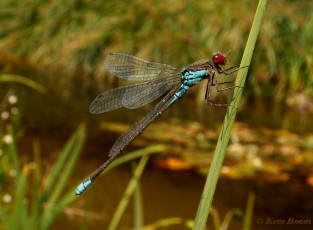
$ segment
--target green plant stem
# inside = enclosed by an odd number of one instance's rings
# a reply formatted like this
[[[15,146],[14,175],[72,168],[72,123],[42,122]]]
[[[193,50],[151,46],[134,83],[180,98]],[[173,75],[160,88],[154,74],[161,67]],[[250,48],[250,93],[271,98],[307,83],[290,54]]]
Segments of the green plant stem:
[[[146,156],[145,154],[141,159],[137,167],[134,172],[133,176],[130,181],[124,193],[123,197],[120,202],[115,212],[108,229],[111,230],[112,230],[116,229],[119,222],[126,208],[128,203],[131,196],[134,192],[136,188],[138,180],[139,180],[147,162],[148,158],[147,154]]]
[[[133,199],[134,197],[134,202],[133,200],[134,206],[134,230],[138,230],[142,229],[143,223],[143,214],[142,199],[140,182],[138,179],[137,184],[137,185],[135,189]],[[133,164],[133,168],[135,168],[135,166],[137,165]]]
[[[0,77],[0,83],[3,82],[15,82],[23,84],[43,94],[47,94],[47,89],[38,83],[32,80],[25,77],[19,76],[20,75],[8,74],[1,74]]]
[[[214,194],[220,171],[227,148],[230,137],[231,130],[234,123],[235,117],[243,89],[239,87],[235,88],[231,103],[225,117],[223,125],[218,141],[206,182],[201,199],[196,216],[195,221],[193,228],[195,230],[200,230],[204,229],[207,219],[211,205]],[[260,28],[263,15],[265,11],[267,0],[260,0],[257,9],[249,36],[248,40],[242,60],[241,66],[248,66],[251,61],[253,52],[257,38]],[[244,86],[245,81],[248,70],[248,68],[244,68],[239,71],[236,80],[235,85],[240,86]]]
[[[246,206],[244,218],[243,225],[243,230],[247,230],[251,229],[251,225],[253,213],[254,204],[255,198],[255,194],[252,192],[250,192],[248,199],[248,201]]]

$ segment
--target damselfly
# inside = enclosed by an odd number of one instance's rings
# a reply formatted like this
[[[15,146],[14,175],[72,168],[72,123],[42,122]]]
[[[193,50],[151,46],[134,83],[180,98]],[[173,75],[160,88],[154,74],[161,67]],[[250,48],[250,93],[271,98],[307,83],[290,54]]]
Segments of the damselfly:
[[[183,97],[189,88],[207,78],[207,85],[205,97],[208,104],[227,107],[229,104],[220,104],[215,102],[210,99],[210,87],[215,85],[218,92],[233,88],[238,86],[232,86],[220,89],[218,85],[233,82],[218,82],[218,74],[224,74],[228,75],[245,67],[232,67],[225,70],[219,66],[228,63],[226,58],[222,53],[218,52],[213,54],[212,59],[195,63],[181,70],[166,64],[151,62],[144,59],[127,54],[121,53],[110,53],[105,57],[104,64],[111,73],[120,78],[127,80],[132,80],[137,81],[136,83],[116,88],[103,93],[96,97],[90,106],[90,112],[95,114],[107,112],[124,106],[130,109],[135,109],[153,101],[158,98],[167,93],[153,109],[147,113],[147,115],[138,121],[127,130],[115,143],[110,151],[108,160],[103,164],[88,178],[77,187],[76,195],[82,194],[109,165],[119,154],[157,118],[174,103]]]

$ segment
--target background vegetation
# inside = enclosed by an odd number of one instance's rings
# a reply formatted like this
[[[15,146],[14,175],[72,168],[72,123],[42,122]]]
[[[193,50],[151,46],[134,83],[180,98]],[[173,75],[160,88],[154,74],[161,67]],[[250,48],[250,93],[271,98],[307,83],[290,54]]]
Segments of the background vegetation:
[[[90,87],[98,87],[102,90],[105,84],[108,88],[112,80],[104,80],[105,71],[102,61],[105,54],[114,51],[130,53],[147,59],[171,64],[179,67],[183,67],[197,60],[210,58],[212,52],[221,50],[225,52],[231,51],[228,55],[232,64],[239,63],[253,17],[256,1],[182,1],[178,0],[164,1],[110,1],[64,0],[48,1],[38,0],[20,1],[2,0],[0,4],[0,18],[2,25],[0,29],[0,46],[2,63],[11,60],[26,62],[36,69],[44,69],[48,71],[47,81],[52,84],[57,84],[66,90],[75,80],[79,80],[80,90],[86,90]],[[312,1],[303,1],[297,2],[285,0],[270,2],[258,41],[245,92],[245,97],[278,101],[284,101],[290,96],[300,91],[309,96],[313,95],[312,65],[313,41],[312,30],[313,24]]]

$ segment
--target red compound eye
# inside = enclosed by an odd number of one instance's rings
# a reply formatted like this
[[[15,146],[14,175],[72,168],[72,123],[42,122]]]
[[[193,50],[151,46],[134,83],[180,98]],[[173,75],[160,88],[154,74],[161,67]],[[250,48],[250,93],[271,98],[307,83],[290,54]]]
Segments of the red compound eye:
[[[212,60],[214,64],[221,65],[225,65],[227,63],[227,59],[222,53],[218,52],[219,53],[214,53],[212,57]]]

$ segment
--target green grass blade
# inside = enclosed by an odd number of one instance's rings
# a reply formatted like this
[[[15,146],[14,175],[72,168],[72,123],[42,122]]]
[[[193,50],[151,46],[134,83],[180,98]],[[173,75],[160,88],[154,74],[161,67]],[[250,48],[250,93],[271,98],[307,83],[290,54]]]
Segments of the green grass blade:
[[[219,230],[221,226],[221,222],[218,212],[213,208],[211,208],[210,212],[212,219],[213,225],[215,230]]]
[[[28,215],[27,206],[25,202],[26,200],[26,191],[27,185],[26,187],[29,171],[29,167],[25,166],[22,171],[21,175],[14,198],[13,207],[12,212],[9,218],[9,220],[8,229],[13,230],[24,229],[28,229],[29,224],[28,221],[29,218],[27,217]]]
[[[140,181],[137,181],[137,185],[135,189],[134,196],[134,230],[138,230],[142,229],[143,223],[143,218],[142,201],[141,192]]]
[[[81,152],[86,139],[86,132],[85,125],[83,124],[78,127],[77,131],[77,135],[75,135],[75,138],[73,144],[74,144],[70,150],[70,154],[69,157],[65,163],[64,161],[64,163],[61,176],[57,181],[57,183],[54,187],[52,194],[49,200],[53,203],[55,202],[65,185],[68,180],[73,169]],[[63,151],[60,153],[63,154]],[[67,155],[67,153],[64,154]]]
[[[60,158],[63,158],[57,164],[56,168],[61,170],[53,173],[58,173],[59,177],[55,185],[52,190],[51,196],[49,198],[47,202],[47,207],[44,212],[41,225],[42,229],[46,229],[50,225],[54,219],[62,210],[66,206],[62,206],[62,204],[66,204],[69,201],[73,201],[74,199],[63,199],[63,203],[57,202],[58,198],[65,186],[75,165],[80,154],[86,138],[86,132],[85,125],[80,125],[72,136],[70,140],[65,147],[61,153]],[[67,198],[71,192],[73,194],[70,190],[66,196]],[[66,158],[69,154],[69,159]],[[63,153],[66,157],[64,159]],[[62,173],[60,177],[60,172]]]
[[[221,226],[220,229],[228,229],[229,226],[232,219],[234,215],[234,211],[232,210],[231,210],[227,212],[224,218]]]
[[[0,77],[0,83],[3,82],[15,82],[23,84],[43,94],[47,94],[47,89],[41,85],[36,82],[25,77],[19,76],[20,75],[8,74],[1,74]]]
[[[194,225],[193,229],[197,230],[201,230],[205,227],[207,220],[208,215],[211,205],[214,194],[220,171],[226,151],[229,140],[232,127],[234,122],[237,109],[241,96],[242,92],[242,88],[235,88],[231,103],[231,105],[228,110],[226,114],[221,132],[218,141],[211,165],[201,199],[196,216]],[[242,60],[241,66],[246,66],[250,64],[252,57],[253,52],[261,24],[262,18],[264,14],[267,0],[260,0],[257,9],[249,36],[248,40]],[[240,86],[244,86],[246,76],[248,69],[244,68],[239,71],[236,80],[235,85]]]
[[[171,217],[169,218],[158,220],[155,222],[151,224],[147,225],[142,228],[144,230],[150,230],[165,229],[169,229],[171,228],[166,228],[174,225],[179,225],[183,223],[184,222],[183,218],[177,217]]]
[[[130,198],[134,191],[137,185],[137,183],[144,169],[148,159],[148,155],[144,155],[141,159],[137,167],[134,172],[133,176],[130,181],[124,193],[123,197],[119,203],[119,204],[116,210],[109,226],[108,230],[115,230],[126,208]]]
[[[0,229],[8,229],[8,216],[5,210],[4,206],[2,202],[0,202]]]
[[[244,217],[243,226],[243,230],[247,230],[251,229],[251,224],[253,213],[254,204],[255,196],[255,195],[252,191],[249,195],[247,204]]]
[[[42,173],[40,147],[38,140],[35,140],[33,144],[34,148],[34,161],[36,166],[34,170],[32,190],[32,196],[33,200],[31,204],[30,227],[32,229],[39,229],[40,219],[40,218],[42,211],[42,203],[40,186],[42,179]]]
[[[48,183],[45,189],[44,195],[45,194],[46,195],[50,193],[52,189],[55,189],[55,186],[59,186],[59,181],[58,177],[60,176],[60,173],[64,167],[64,165],[68,162],[72,165],[73,165],[68,158],[72,152],[73,149],[76,149],[76,154],[77,152],[77,143],[79,143],[79,147],[81,147],[81,145],[85,137],[85,127],[81,124],[75,131],[67,142],[63,149],[62,150],[59,157],[57,161],[54,165],[52,170],[51,171]],[[74,154],[70,157],[75,157]],[[62,173],[62,178],[64,175],[62,171]]]
[[[22,113],[20,109],[19,108],[19,112],[16,116],[15,114],[12,124],[8,130],[8,135],[10,136],[11,140],[12,141],[8,141],[7,146],[7,151],[10,161],[11,162],[16,175],[14,178],[15,180],[16,185],[18,184],[21,171],[20,164],[18,156],[17,141],[17,133],[20,126],[21,116]],[[3,137],[2,140],[0,142],[0,148],[2,147],[3,141]]]
[[[8,144],[7,152],[11,162],[12,162],[15,173],[16,174],[15,179],[15,183],[17,184],[19,183],[20,171],[20,163],[18,158],[18,154],[16,144],[16,138],[13,134],[13,129],[12,129],[10,134],[12,138],[12,142]]]

